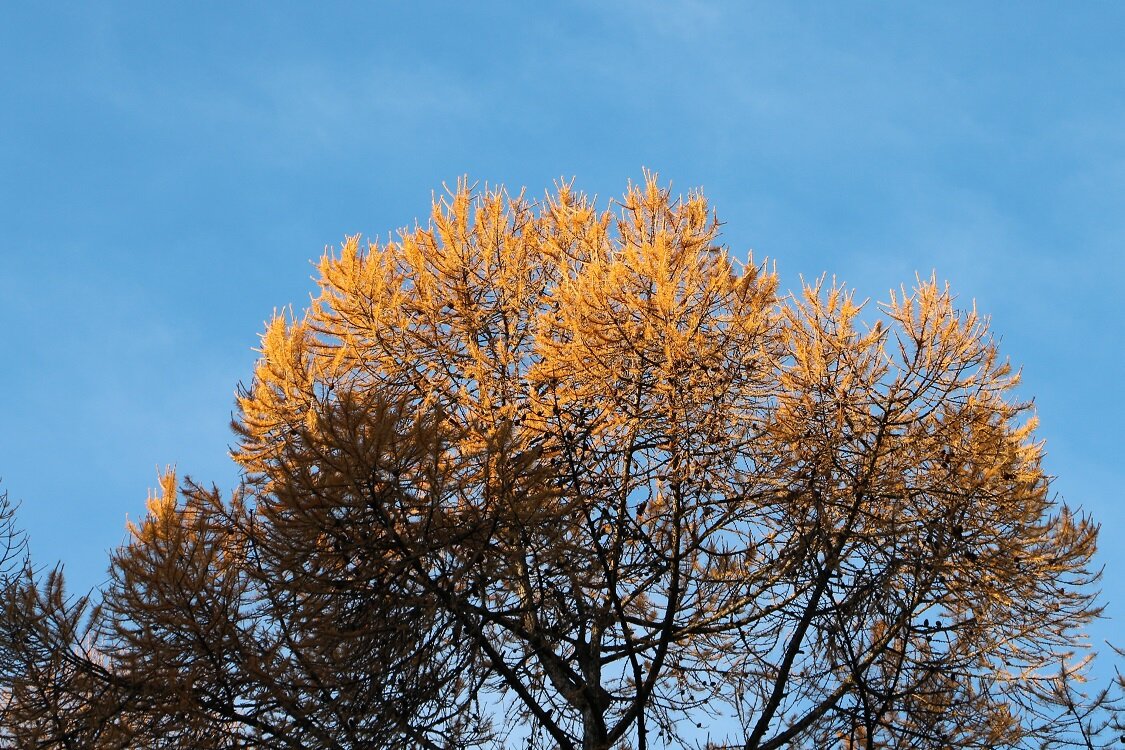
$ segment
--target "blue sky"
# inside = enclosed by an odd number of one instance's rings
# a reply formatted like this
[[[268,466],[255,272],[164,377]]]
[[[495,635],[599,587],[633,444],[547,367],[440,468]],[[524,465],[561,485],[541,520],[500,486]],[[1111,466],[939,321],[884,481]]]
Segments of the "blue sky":
[[[125,515],[139,516],[158,468],[171,463],[197,478],[231,486],[237,475],[226,454],[234,386],[250,377],[257,336],[273,309],[308,301],[312,260],[353,232],[381,236],[428,214],[431,191],[464,175],[541,194],[562,176],[608,200],[649,166],[680,190],[702,185],[725,223],[724,238],[736,255],[775,258],[785,286],[828,272],[875,300],[920,272],[948,279],[963,301],[991,315],[1005,354],[1024,369],[1024,394],[1035,399],[1057,492],[1101,520],[1108,621],[1096,629],[1097,638],[1120,632],[1125,613],[1121,456],[1122,249],[1125,244],[1125,5],[1118,3],[886,3],[590,2],[563,3],[111,3],[4,4],[0,11],[0,344],[7,358],[0,370],[0,478],[16,500],[39,563],[64,560],[73,586],[83,590],[104,579],[106,552],[123,540]]]

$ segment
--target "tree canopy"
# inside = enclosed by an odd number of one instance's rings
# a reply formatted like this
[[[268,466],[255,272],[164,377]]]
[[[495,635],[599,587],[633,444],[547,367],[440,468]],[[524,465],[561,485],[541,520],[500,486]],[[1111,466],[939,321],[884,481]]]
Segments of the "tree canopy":
[[[1014,392],[1018,379],[975,311],[958,308],[949,288],[924,277],[873,307],[825,279],[785,295],[765,262],[738,263],[719,242],[719,223],[700,192],[679,199],[648,174],[607,211],[565,183],[541,201],[462,183],[434,203],[431,221],[381,243],[351,238],[319,262],[320,293],[303,316],[277,315],[265,331],[252,383],[239,390],[233,456],[243,469],[244,485],[232,497],[168,473],[127,543],[111,557],[111,581],[96,597],[68,600],[58,571],[43,579],[27,565],[5,575],[6,603],[0,622],[0,715],[11,747],[179,747],[240,748],[505,747],[599,749],[615,747],[857,748],[1050,747],[1103,741],[1110,698],[1078,689],[1089,660],[1082,629],[1098,613],[1092,568],[1097,525],[1052,496],[1030,406]]]

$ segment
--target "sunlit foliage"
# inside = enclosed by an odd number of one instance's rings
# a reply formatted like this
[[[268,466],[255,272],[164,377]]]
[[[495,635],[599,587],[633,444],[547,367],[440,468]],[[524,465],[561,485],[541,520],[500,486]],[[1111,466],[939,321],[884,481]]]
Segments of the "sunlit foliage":
[[[431,222],[381,244],[349,240],[319,263],[320,294],[302,317],[277,316],[265,332],[253,382],[239,392],[234,457],[244,469],[245,485],[233,499],[168,474],[130,540],[112,556],[111,581],[96,608],[63,600],[60,577],[11,576],[4,648],[19,658],[5,674],[13,747],[355,748],[414,747],[644,748],[669,746],[910,748],[1035,747],[1102,741],[1092,708],[1110,709],[1108,698],[1077,693],[1086,666],[1081,629],[1097,612],[1090,566],[1097,530],[1089,519],[1052,499],[1032,416],[982,319],[931,277],[872,306],[824,280],[783,296],[770,265],[735,262],[718,242],[718,222],[700,193],[679,200],[648,175],[607,212],[565,183],[541,202],[462,183],[434,204]]]

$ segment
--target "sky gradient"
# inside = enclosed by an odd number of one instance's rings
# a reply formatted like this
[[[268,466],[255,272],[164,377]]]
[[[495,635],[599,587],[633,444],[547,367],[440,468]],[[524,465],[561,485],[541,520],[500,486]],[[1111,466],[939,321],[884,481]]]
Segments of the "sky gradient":
[[[125,515],[137,518],[162,466],[229,489],[238,475],[227,454],[234,387],[250,378],[258,335],[275,308],[307,305],[314,259],[355,232],[378,237],[427,217],[432,192],[462,176],[541,195],[562,177],[606,202],[649,167],[680,191],[702,186],[725,225],[723,239],[735,256],[775,259],[785,289],[828,273],[875,301],[920,273],[948,280],[962,302],[990,315],[1004,354],[1024,370],[1023,395],[1035,399],[1056,493],[1099,519],[1107,616],[1094,637],[1114,637],[1125,623],[1125,522],[1120,434],[1125,223],[1125,3],[807,3],[635,2],[615,3],[241,3],[106,3],[6,4],[0,9],[0,342],[8,360],[0,372],[0,473],[40,565],[63,561],[74,589],[82,591],[104,579],[108,552],[125,538]]]

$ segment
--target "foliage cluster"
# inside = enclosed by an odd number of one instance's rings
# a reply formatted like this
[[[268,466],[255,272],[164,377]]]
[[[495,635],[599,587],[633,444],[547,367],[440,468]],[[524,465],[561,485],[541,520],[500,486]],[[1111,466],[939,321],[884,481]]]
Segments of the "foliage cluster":
[[[606,212],[564,183],[542,202],[462,184],[434,204],[431,224],[365,247],[354,237],[319,263],[321,294],[299,320],[279,315],[266,330],[252,384],[239,392],[234,457],[244,470],[244,486],[231,497],[168,473],[127,543],[112,555],[109,585],[94,598],[67,599],[59,572],[42,577],[21,561],[6,571],[0,627],[0,720],[12,748],[201,748],[546,747],[595,749],[703,744],[761,750],[788,747],[907,748],[1052,747],[1103,742],[1113,707],[1108,697],[1078,692],[1087,662],[1075,640],[1098,611],[1092,586],[1096,525],[1052,498],[1030,409],[1012,393],[1017,380],[974,311],[958,311],[949,290],[930,278],[870,309],[839,285],[820,282],[785,297],[767,264],[736,264],[718,243],[718,223],[701,193],[677,200],[650,175]]]

